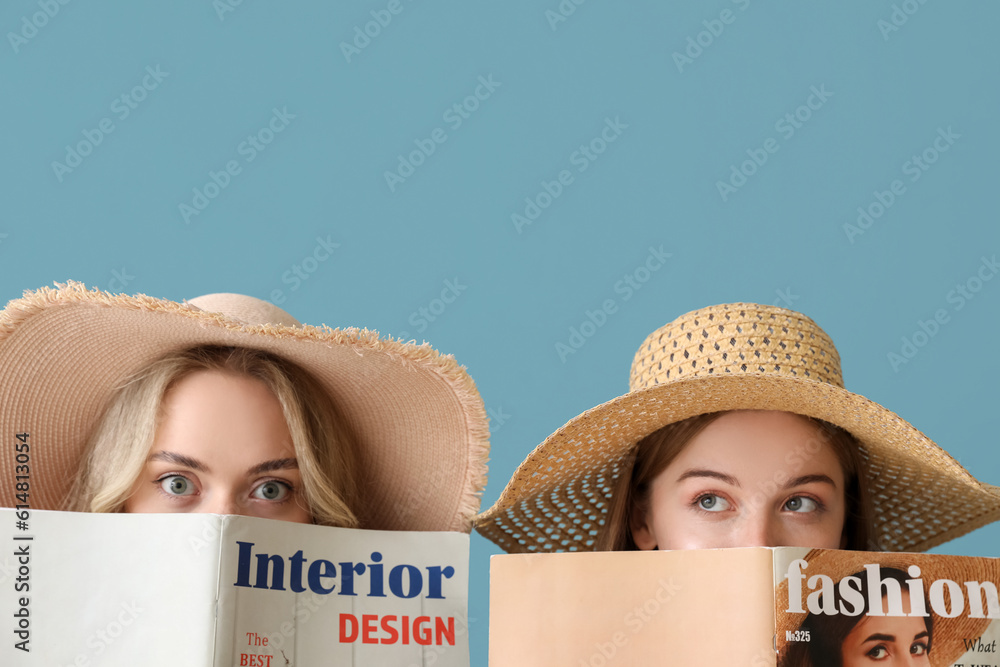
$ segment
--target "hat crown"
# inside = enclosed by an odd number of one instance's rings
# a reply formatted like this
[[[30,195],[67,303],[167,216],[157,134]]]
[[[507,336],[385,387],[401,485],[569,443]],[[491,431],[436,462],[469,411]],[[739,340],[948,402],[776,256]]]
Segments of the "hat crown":
[[[250,325],[260,325],[267,324],[296,327],[302,327],[301,323],[285,311],[271,303],[257,298],[245,295],[232,293],[215,293],[188,299],[186,303],[206,312],[220,313],[228,317]]]
[[[692,377],[723,374],[759,374],[815,380],[844,388],[839,355],[830,337],[812,320],[794,311],[774,306],[746,303],[736,303],[714,306],[690,312],[661,327],[648,336],[635,355],[630,374],[630,390],[635,391]]]

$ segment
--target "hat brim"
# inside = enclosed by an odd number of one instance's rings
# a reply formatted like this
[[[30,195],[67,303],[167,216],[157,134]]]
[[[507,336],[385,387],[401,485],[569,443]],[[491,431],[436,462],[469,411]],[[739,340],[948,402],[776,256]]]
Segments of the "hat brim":
[[[68,490],[84,444],[110,396],[129,375],[170,351],[208,344],[248,347],[274,353],[308,370],[326,388],[356,438],[362,465],[361,493],[367,529],[469,531],[485,483],[488,448],[488,423],[482,401],[470,377],[456,361],[428,346],[380,338],[376,331],[305,326],[253,325],[178,303],[142,296],[110,295],[73,283],[55,290],[43,289],[11,302],[0,315],[0,431],[9,439],[16,433],[28,432],[31,446],[31,507],[58,510]],[[14,497],[15,448],[0,448],[0,498],[9,503]]]
[[[509,552],[576,550],[593,550],[596,537],[602,527],[618,465],[640,439],[666,425],[709,412],[737,410],[780,410],[821,419],[848,430],[862,443],[868,455],[867,468],[868,485],[875,503],[875,529],[881,548],[887,551],[923,551],[1000,518],[1000,488],[980,483],[939,446],[899,416],[867,398],[828,383],[807,379],[747,372],[697,376],[630,392],[580,414],[546,439],[521,464],[495,504],[476,519],[476,530]]]

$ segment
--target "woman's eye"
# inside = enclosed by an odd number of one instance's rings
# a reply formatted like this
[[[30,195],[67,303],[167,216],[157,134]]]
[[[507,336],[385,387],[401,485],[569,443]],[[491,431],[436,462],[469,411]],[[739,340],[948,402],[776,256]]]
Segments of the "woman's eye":
[[[877,645],[867,652],[867,656],[872,658],[876,660],[881,660],[888,657],[888,649],[883,645]]]
[[[191,495],[195,492],[195,488],[191,481],[180,475],[171,475],[158,480],[160,487],[166,494],[177,496],[186,496]]]
[[[928,651],[928,647],[925,642],[919,641],[921,642],[915,642],[911,645],[910,649],[910,653],[914,655],[925,655]]]
[[[717,495],[713,494],[704,494],[697,498],[696,503],[699,509],[712,512],[720,512],[729,509],[729,502]]]
[[[818,503],[814,500],[810,498],[802,496],[796,496],[786,501],[784,508],[785,510],[793,512],[815,512],[819,507]]]
[[[258,499],[270,501],[278,501],[283,500],[288,494],[291,488],[285,483],[274,480],[263,482],[253,490],[253,496]]]

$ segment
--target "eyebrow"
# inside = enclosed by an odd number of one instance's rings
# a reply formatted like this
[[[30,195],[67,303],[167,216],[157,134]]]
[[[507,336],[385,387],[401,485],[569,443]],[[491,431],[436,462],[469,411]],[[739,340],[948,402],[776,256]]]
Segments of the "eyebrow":
[[[162,451],[152,454],[147,461],[161,461],[186,467],[199,472],[210,472],[209,467],[201,461],[179,453],[166,451]],[[248,476],[258,475],[278,470],[298,469],[297,458],[282,458],[262,462],[246,470]]]
[[[784,485],[785,488],[799,486],[811,483],[826,483],[836,488],[836,484],[832,478],[824,474],[811,474],[794,478]]]
[[[728,474],[710,469],[689,469],[680,475],[677,480],[678,483],[689,478],[708,478],[717,479],[737,488],[742,488],[738,479]],[[824,474],[811,474],[797,477],[790,480],[782,487],[787,489],[812,483],[826,483],[836,488],[836,484],[832,478]]]
[[[148,461],[160,461],[180,465],[201,472],[209,472],[208,466],[194,458],[174,452],[164,451],[159,451],[149,456]]]
[[[251,476],[279,470],[298,469],[297,459],[293,458],[283,458],[263,462],[247,470],[247,474]]]
[[[740,482],[734,477],[725,473],[708,469],[689,469],[679,476],[677,480],[678,483],[689,478],[710,478],[717,479],[735,487],[741,487]]]
[[[884,641],[895,642],[897,638],[893,635],[876,633],[871,635],[861,642],[865,643],[873,641]],[[929,636],[928,631],[924,631],[913,636],[914,640]]]

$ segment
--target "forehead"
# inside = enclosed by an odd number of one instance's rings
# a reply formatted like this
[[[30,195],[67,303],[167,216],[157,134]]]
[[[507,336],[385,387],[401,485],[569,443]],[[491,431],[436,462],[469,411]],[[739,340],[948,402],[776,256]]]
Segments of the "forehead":
[[[720,416],[693,437],[671,465],[684,468],[706,466],[724,468],[727,472],[740,473],[784,471],[791,476],[820,473],[829,475],[839,482],[844,477],[836,452],[818,425],[806,418],[792,413],[776,411],[733,411]]]
[[[168,451],[216,459],[234,458],[240,461],[294,456],[292,442],[280,403],[263,382],[254,378],[217,371],[197,371],[177,381],[164,398],[162,413],[152,451]]]
[[[911,640],[917,635],[928,631],[923,617],[895,616],[864,616],[847,635],[848,641],[857,644],[864,642],[871,634],[883,634],[893,636],[900,642],[907,642]],[[902,594],[903,610],[909,613],[910,609],[908,592],[904,590]]]

